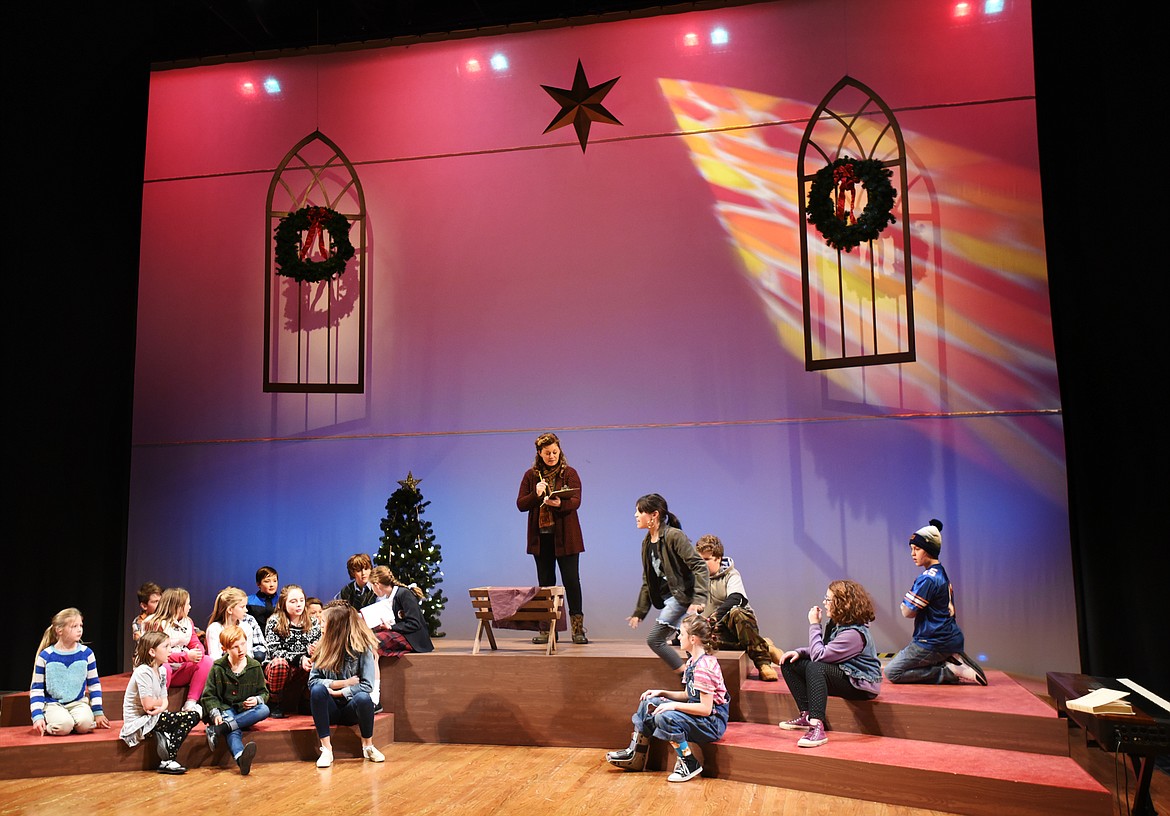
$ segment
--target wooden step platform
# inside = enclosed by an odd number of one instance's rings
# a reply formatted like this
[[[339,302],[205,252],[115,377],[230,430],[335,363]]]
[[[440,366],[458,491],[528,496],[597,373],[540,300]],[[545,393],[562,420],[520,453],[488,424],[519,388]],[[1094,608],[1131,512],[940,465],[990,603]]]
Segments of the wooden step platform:
[[[900,685],[884,682],[879,697],[872,701],[851,701],[829,697],[826,716],[832,730],[949,744],[979,746],[1064,756],[1068,755],[1068,727],[1056,710],[1002,672],[989,669],[987,687],[963,685]],[[795,717],[799,713],[785,682],[781,680],[772,684],[748,679],[741,688],[741,707],[744,722],[775,724]]]
[[[785,682],[761,682],[743,652],[721,652],[718,657],[732,697],[730,726],[723,741],[700,747],[707,776],[917,807],[993,816],[1017,813],[1109,814],[1111,795],[1068,757],[1068,726],[1048,704],[1001,672],[990,671],[988,687],[884,684],[878,699],[858,703],[829,698],[829,743],[816,749],[797,749],[798,733],[781,731],[775,724],[797,714]],[[677,688],[679,679],[640,640],[596,641],[584,646],[563,641],[554,656],[530,642],[530,633],[496,632],[498,649],[474,654],[471,640],[439,639],[435,653],[381,659],[381,700],[388,715],[379,716],[378,741],[597,748],[600,752],[625,746],[639,693],[648,688]],[[68,762],[80,771],[154,768],[153,744],[130,751],[115,737],[33,738],[38,750],[54,751],[53,761],[28,757],[29,725],[20,726],[0,729],[26,734],[16,772],[3,753],[11,738],[0,732],[0,767],[13,776],[30,776],[47,767],[60,774],[62,750],[71,752]],[[314,759],[317,742],[307,717],[261,723],[256,730],[259,762]],[[208,756],[201,725],[185,744],[179,759],[195,767],[213,761],[230,767],[231,758]],[[125,679],[102,678],[106,710],[120,715]],[[358,740],[352,729],[340,729],[337,756],[358,755]],[[667,767],[674,762],[668,751],[656,743],[651,755],[652,766]],[[177,689],[172,704],[181,705],[184,694]],[[27,713],[27,694],[18,704]]]
[[[90,734],[59,737],[38,736],[29,726],[0,728],[0,779],[11,779],[79,774],[153,770],[160,764],[154,741],[151,737],[131,749],[119,737],[122,720],[111,720],[111,728],[98,730]],[[256,762],[316,761],[319,743],[310,716],[299,715],[282,719],[268,719],[257,724],[245,733],[245,742],[254,742],[258,745]],[[180,748],[177,761],[189,768],[212,766],[235,767],[224,739],[213,756],[208,750],[204,725],[199,725],[189,735]],[[345,761],[351,757],[361,761],[360,738],[355,727],[335,726],[331,734],[336,762]],[[374,744],[382,745],[393,741],[393,714],[384,713],[374,716]]]
[[[1070,757],[950,744],[945,746],[925,742],[845,732],[829,732],[829,743],[808,750],[797,746],[800,734],[760,723],[731,723],[722,741],[703,746],[704,775],[906,806],[985,816],[1050,813],[1104,816],[1112,812],[1112,796]]]

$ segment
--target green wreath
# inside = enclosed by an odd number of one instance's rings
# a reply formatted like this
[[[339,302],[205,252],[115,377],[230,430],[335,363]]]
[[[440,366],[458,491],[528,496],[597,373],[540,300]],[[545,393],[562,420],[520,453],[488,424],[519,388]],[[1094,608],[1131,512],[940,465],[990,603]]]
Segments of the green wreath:
[[[275,230],[275,258],[278,274],[303,282],[317,282],[327,280],[344,273],[347,262],[356,254],[348,235],[351,225],[347,218],[334,210],[325,207],[307,206],[282,218]],[[315,261],[308,259],[315,239],[324,260]],[[332,249],[328,251],[325,246],[324,235],[327,231]],[[302,246],[301,232],[308,232]]]
[[[897,192],[889,180],[893,172],[877,160],[857,160],[842,156],[818,171],[813,178],[808,195],[807,220],[815,226],[830,247],[848,252],[863,242],[874,241],[895,219],[893,212]],[[846,205],[847,200],[851,202],[857,184],[861,185],[867,196],[867,202],[860,216],[854,217],[851,206]]]

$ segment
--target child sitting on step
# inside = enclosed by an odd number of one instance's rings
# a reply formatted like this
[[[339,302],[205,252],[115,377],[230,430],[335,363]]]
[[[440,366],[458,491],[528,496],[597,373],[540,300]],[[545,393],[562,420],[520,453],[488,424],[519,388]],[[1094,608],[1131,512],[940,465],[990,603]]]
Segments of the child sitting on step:
[[[168,711],[168,672],[171,649],[169,636],[159,631],[149,631],[138,640],[134,659],[135,667],[126,690],[123,706],[124,723],[119,735],[128,746],[134,747],[146,736],[154,734],[157,753],[160,759],[159,773],[176,775],[186,773],[186,768],[177,762],[178,751],[189,732],[199,721],[198,712],[186,708],[179,712]]]
[[[235,587],[226,587],[218,593],[213,608],[206,631],[206,643],[208,653],[213,662],[220,659],[224,654],[220,637],[225,627],[233,625],[238,626],[244,633],[247,643],[247,655],[262,663],[267,657],[267,646],[264,634],[256,620],[247,611],[247,595],[242,589]]]
[[[109,728],[110,724],[102,709],[102,692],[94,652],[82,643],[83,617],[77,608],[66,608],[57,613],[44,633],[35,658],[29,699],[33,728],[41,735],[65,735],[75,732],[81,734],[88,733],[97,728]]]
[[[337,602],[324,608],[325,626],[309,677],[310,707],[315,727],[321,745],[317,768],[330,768],[334,759],[331,738],[331,726],[337,724],[358,725],[364,759],[377,763],[385,762],[385,757],[373,743],[375,703],[373,696],[378,671],[377,641],[359,613],[347,604]]]
[[[268,662],[264,664],[266,681],[271,695],[270,716],[277,719],[297,713],[322,632],[321,625],[306,613],[306,595],[300,585],[288,584],[281,590],[274,612],[267,622],[265,634],[268,650]]]
[[[850,580],[837,580],[830,583],[823,601],[825,615],[828,619],[822,632],[822,607],[814,606],[808,611],[809,647],[783,653],[781,665],[782,673],[800,711],[799,717],[779,724],[780,729],[806,731],[796,745],[807,748],[826,744],[825,717],[828,694],[854,700],[874,699],[880,691],[881,668],[867,624],[875,619],[872,599],[861,585]]]
[[[952,586],[940,560],[942,522],[933,518],[929,524],[915,532],[909,540],[911,559],[923,571],[903,598],[900,608],[903,616],[914,619],[912,642],[895,656],[886,666],[886,677],[891,683],[968,684],[987,685],[987,678],[981,667],[964,652],[964,636],[956,622]]]
[[[770,682],[778,681],[778,674],[771,664],[780,662],[783,653],[770,639],[761,636],[756,617],[747,597],[742,577],[731,558],[725,556],[723,544],[717,536],[708,534],[700,537],[694,546],[706,564],[710,575],[710,592],[703,616],[716,622],[716,632],[722,649],[743,649],[757,668],[760,680]]]
[[[161,598],[162,589],[158,584],[149,581],[140,585],[137,594],[141,612],[132,621],[131,626],[132,637],[135,642],[145,633],[145,621],[155,613]]]
[[[206,713],[206,738],[210,752],[214,753],[220,738],[226,736],[229,747],[242,775],[248,775],[257,749],[255,742],[244,743],[240,732],[269,717],[268,694],[262,665],[249,654],[249,643],[246,632],[234,623],[222,628],[218,638],[224,655],[214,662],[200,703]]]
[[[383,656],[396,657],[409,652],[432,652],[434,648],[427,625],[418,602],[423,596],[422,590],[402,584],[388,567],[380,565],[373,568],[370,584],[379,601],[362,609],[361,614],[379,642],[379,654]]]
[[[649,689],[641,694],[639,706],[632,718],[634,728],[630,745],[625,749],[607,753],[606,760],[620,769],[641,771],[645,766],[650,736],[669,741],[677,754],[675,769],[668,777],[669,782],[685,782],[700,774],[702,768],[690,747],[690,742],[714,742],[722,737],[726,729],[729,713],[729,695],[718,660],[712,655],[718,648],[718,640],[707,620],[695,614],[689,614],[682,620],[680,628],[680,643],[690,656],[685,665],[683,675],[684,690]]]
[[[205,685],[212,661],[205,651],[198,630],[190,616],[191,607],[190,594],[185,588],[167,588],[162,594],[156,614],[146,620],[146,628],[151,631],[159,631],[166,635],[170,646],[167,682],[169,686],[188,686],[188,691],[183,710],[196,710]]]

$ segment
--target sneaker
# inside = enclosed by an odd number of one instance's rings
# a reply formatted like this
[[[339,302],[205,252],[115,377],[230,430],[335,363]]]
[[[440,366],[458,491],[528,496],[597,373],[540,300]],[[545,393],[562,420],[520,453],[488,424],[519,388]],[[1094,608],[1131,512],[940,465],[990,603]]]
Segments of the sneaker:
[[[798,741],[797,745],[804,748],[817,747],[828,742],[824,727],[823,722],[816,722],[810,727],[805,735]]]
[[[813,726],[808,717],[808,712],[802,711],[798,717],[791,720],[778,723],[780,729],[787,730],[807,730]]]
[[[245,745],[241,754],[236,759],[241,775],[247,776],[250,772],[251,766],[257,751],[257,746],[254,742],[250,742]]]
[[[327,768],[331,766],[333,762],[333,754],[331,750],[321,748],[321,754],[315,763],[318,768]]]
[[[369,746],[364,746],[362,750],[363,756],[368,760],[377,763],[385,762],[385,756],[375,746],[371,745]]]
[[[171,760],[171,750],[168,738],[164,733],[156,729],[154,733],[157,752],[161,762],[165,763]]]
[[[158,768],[158,772],[162,774],[175,775],[185,774],[187,770],[185,767],[173,760],[167,760],[162,762]]]
[[[777,672],[770,663],[762,663],[757,666],[760,681],[768,682],[777,682],[779,678]]]
[[[202,720],[203,712],[202,707],[195,700],[187,700],[182,707],[182,711],[195,711]]]
[[[985,674],[980,665],[963,652],[951,654],[948,660],[950,670],[964,683],[986,686],[988,682]]]
[[[212,723],[208,723],[205,728],[205,733],[206,741],[208,746],[209,752],[214,753],[218,744],[219,730],[219,726]]]
[[[673,772],[668,778],[668,782],[684,782],[689,780],[702,773],[702,767],[695,756],[692,754],[679,757]]]
[[[279,705],[274,704],[269,706],[269,717],[275,719],[283,719],[287,716]]]

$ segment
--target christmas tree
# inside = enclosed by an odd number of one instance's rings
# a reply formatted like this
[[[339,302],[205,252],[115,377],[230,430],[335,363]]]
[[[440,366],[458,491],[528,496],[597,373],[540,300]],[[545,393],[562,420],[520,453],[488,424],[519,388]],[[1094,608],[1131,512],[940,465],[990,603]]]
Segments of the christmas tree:
[[[401,583],[418,587],[425,593],[419,603],[431,637],[441,637],[445,634],[438,631],[441,613],[448,599],[436,586],[444,580],[441,568],[441,547],[436,543],[431,523],[420,519],[430,502],[424,501],[418,485],[421,481],[408,472],[406,479],[399,480],[400,488],[389,497],[386,507],[386,516],[381,522],[381,545],[373,560],[375,564],[388,566]]]

